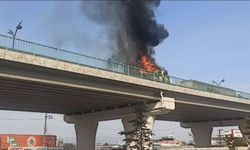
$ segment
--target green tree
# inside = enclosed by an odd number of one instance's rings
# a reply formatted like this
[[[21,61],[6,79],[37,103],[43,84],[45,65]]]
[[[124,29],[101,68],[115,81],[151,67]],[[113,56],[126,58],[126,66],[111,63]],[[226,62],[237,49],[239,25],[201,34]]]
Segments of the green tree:
[[[136,115],[135,119],[133,119],[128,123],[131,123],[133,127],[133,129],[129,131],[124,132],[124,131],[118,133],[121,135],[125,135],[125,139],[123,141],[127,142],[126,143],[126,149],[137,150],[147,150],[151,147],[152,143],[152,142],[151,138],[153,134],[151,129],[148,128],[147,125],[148,124],[147,119],[148,108],[143,104],[137,104],[135,107],[135,112],[134,112]]]
[[[230,150],[234,150],[237,148],[235,147],[245,146],[247,146],[243,143],[242,138],[236,137],[231,136],[233,135],[226,135],[225,137],[225,141],[227,146],[229,149]]]

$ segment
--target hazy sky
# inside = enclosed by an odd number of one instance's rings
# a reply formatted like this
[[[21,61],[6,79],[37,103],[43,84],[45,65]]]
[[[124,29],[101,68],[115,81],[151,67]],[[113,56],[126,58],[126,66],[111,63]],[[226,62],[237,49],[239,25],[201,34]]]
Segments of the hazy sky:
[[[227,81],[222,85],[232,88],[247,92],[250,92],[250,71],[249,67],[250,61],[250,48],[249,44],[250,38],[250,2],[246,1],[221,1],[205,2],[163,1],[156,13],[157,19],[167,27],[170,35],[163,43],[156,48],[156,59],[159,64],[167,69],[170,75],[187,79],[195,79],[210,83],[214,80],[219,82],[223,77]],[[14,29],[21,19],[23,28],[16,37],[28,40],[90,55],[105,58],[109,52],[107,46],[108,42],[104,33],[103,28],[87,20],[81,12],[78,1],[70,2],[63,1],[59,2],[48,1],[44,2],[33,2],[29,1],[23,2],[8,2],[0,1],[0,34],[7,34],[8,29]],[[4,111],[0,111],[0,133],[43,134],[44,114],[39,113],[35,113]],[[113,121],[101,122],[98,129],[97,142],[119,142],[123,138],[117,134],[123,128],[120,120]],[[174,122],[156,121],[154,132],[157,137],[173,134],[178,138],[186,141],[190,139],[188,135],[189,130],[181,129],[178,123]],[[48,121],[49,129],[49,134],[56,134],[68,141],[74,141],[74,127],[63,122],[62,115],[53,115],[54,119]],[[215,128],[214,133],[218,133]]]

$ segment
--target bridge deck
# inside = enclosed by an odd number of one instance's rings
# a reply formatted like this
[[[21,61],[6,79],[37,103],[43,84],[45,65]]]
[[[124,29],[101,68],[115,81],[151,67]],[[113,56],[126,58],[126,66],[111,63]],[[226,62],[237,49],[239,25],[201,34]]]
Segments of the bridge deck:
[[[12,39],[5,36],[0,36],[0,72],[0,109],[48,112],[73,114],[77,113],[93,111],[101,111],[104,109],[112,109],[116,107],[125,107],[140,102],[155,102],[160,100],[160,91],[165,91],[166,96],[175,98],[176,102],[176,110],[166,115],[161,115],[156,118],[162,120],[183,121],[197,121],[244,118],[249,116],[250,110],[250,96],[246,93],[193,80],[185,80],[173,77],[166,77],[165,81],[160,79],[158,73],[141,73],[142,69],[94,58],[49,47],[17,39],[14,49],[12,47]]]
[[[185,87],[197,90],[213,93],[230,96],[237,97],[250,100],[250,94],[248,93],[242,92],[228,88],[216,86],[211,84],[206,83],[194,80],[187,80],[170,76],[166,77],[162,80],[158,77],[162,76],[158,73],[151,73],[139,68],[114,62],[101,59],[88,56],[72,52],[56,48],[32,42],[19,39],[15,39],[15,45],[16,46],[12,47],[13,38],[6,36],[0,34],[0,46],[1,48],[20,52],[34,55],[53,59],[61,61],[68,62],[72,63],[104,70],[118,73],[153,81]]]
[[[144,79],[173,85],[180,86],[197,90],[224,95],[242,98],[245,99],[250,99],[250,94],[248,93],[242,92],[235,90],[223,87],[221,87],[206,83],[194,80],[187,80],[175,77],[168,76],[161,80],[159,77],[162,76],[158,73],[154,73],[146,72],[145,70],[131,66],[118,63],[97,58],[92,57],[76,53],[60,49],[44,45],[32,42],[19,39],[15,39],[15,44],[13,48],[12,46],[13,38],[6,36],[0,34],[0,46],[1,48],[20,52],[29,54],[48,58],[72,63],[95,68],[108,71],[114,72],[126,75]]]

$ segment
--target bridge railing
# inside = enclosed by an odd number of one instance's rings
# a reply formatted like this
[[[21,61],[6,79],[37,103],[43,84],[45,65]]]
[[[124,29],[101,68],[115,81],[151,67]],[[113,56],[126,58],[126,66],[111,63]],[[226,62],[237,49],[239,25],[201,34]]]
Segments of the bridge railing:
[[[164,76],[159,73],[153,73],[147,72],[141,68],[139,68],[110,61],[105,60],[92,57],[72,52],[40,44],[32,42],[19,39],[14,39],[11,37],[6,36],[0,34],[0,47],[10,50],[15,51],[21,52],[37,56],[45,57],[57,60],[62,61],[68,62],[81,65],[109,71],[127,75],[148,80],[179,86],[197,90],[213,93],[219,94],[246,99],[250,99],[250,94],[223,87],[221,87],[206,83],[194,80],[187,80],[170,76]],[[13,40],[15,41],[13,45]]]

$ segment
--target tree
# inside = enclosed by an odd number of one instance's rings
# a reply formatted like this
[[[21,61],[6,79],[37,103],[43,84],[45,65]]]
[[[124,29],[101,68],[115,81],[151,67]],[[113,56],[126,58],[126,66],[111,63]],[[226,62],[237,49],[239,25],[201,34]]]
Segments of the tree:
[[[230,150],[235,150],[235,148],[234,139],[232,135],[226,135],[225,137],[225,141],[227,146],[229,149]]]
[[[230,150],[235,150],[237,146],[238,147],[241,146],[245,146],[245,145],[242,140],[241,138],[237,137],[233,137],[233,135],[229,134],[231,135],[226,135],[225,137],[225,141],[227,146],[229,149]]]
[[[151,147],[152,143],[152,142],[151,138],[153,134],[151,130],[147,127],[148,121],[147,123],[147,118],[148,108],[143,104],[139,104],[135,105],[135,110],[134,112],[136,115],[135,119],[133,119],[128,123],[131,123],[133,127],[133,129],[129,131],[124,132],[124,131],[118,133],[121,135],[125,135],[125,139],[123,141],[127,142],[126,143],[126,149],[135,150],[147,150]]]

